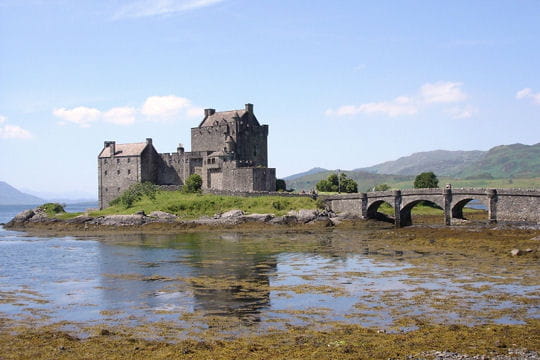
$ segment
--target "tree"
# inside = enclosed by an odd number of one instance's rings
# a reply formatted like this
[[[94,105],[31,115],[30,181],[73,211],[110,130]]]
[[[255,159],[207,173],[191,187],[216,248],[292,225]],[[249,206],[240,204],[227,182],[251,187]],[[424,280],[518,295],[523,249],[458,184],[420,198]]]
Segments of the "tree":
[[[276,191],[286,191],[286,184],[285,180],[281,179],[276,179]]]
[[[195,193],[200,192],[200,191],[202,187],[202,179],[200,175],[196,174],[191,174],[186,180],[182,188],[182,191],[186,193]]]
[[[347,177],[346,173],[341,173],[339,177],[335,174],[329,175],[327,179],[320,180],[316,185],[316,190],[323,192],[337,192],[339,191],[347,193],[355,193],[358,191],[358,187],[357,183],[353,180]]]
[[[390,189],[390,186],[384,183],[383,184],[379,184],[374,187],[374,191],[385,191]]]
[[[414,183],[414,188],[436,188],[438,187],[438,183],[439,181],[436,175],[432,172],[424,172],[416,176]]]

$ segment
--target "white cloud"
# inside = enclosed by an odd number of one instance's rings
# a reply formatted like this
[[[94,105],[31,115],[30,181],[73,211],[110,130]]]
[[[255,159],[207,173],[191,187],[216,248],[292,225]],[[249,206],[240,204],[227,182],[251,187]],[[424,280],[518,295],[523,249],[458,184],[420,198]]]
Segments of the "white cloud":
[[[24,129],[19,126],[15,125],[6,124],[6,125],[0,127],[0,139],[29,139],[33,137],[31,133]],[[0,115],[0,124],[7,123],[7,117]]]
[[[535,93],[529,88],[525,88],[517,92],[515,97],[518,99],[525,99],[530,98],[534,103],[539,104],[540,104],[540,91],[539,93]]]
[[[336,109],[329,109],[324,113],[328,116],[348,116],[360,114],[380,114],[393,117],[416,114],[425,107],[440,103],[453,103],[460,102],[466,99],[467,95],[461,90],[462,83],[456,82],[436,82],[423,84],[415,96],[399,96],[390,101],[373,102],[365,103],[358,105],[348,105],[342,106]],[[470,117],[477,110],[469,106],[463,108],[447,110],[454,118],[463,118]]]
[[[336,110],[328,109],[325,114],[330,116],[334,115],[341,116],[354,115],[362,113],[367,114],[373,114],[380,113],[392,117],[404,115],[413,115],[417,113],[418,109],[416,105],[412,103],[410,99],[406,97],[398,97],[390,102],[375,102],[362,104],[358,106],[348,105],[340,107]]]
[[[132,107],[117,107],[109,110],[103,114],[103,121],[119,125],[132,125],[135,121],[137,110]]]
[[[467,98],[466,94],[460,88],[463,83],[453,82],[437,82],[435,83],[429,83],[422,85],[420,90],[423,100],[427,103],[448,103],[461,102]]]
[[[179,97],[172,95],[166,96],[152,96],[146,99],[142,107],[141,112],[143,115],[154,118],[150,120],[159,120],[159,118],[169,118],[173,116],[177,115],[184,109],[188,110],[191,106],[191,101],[183,97]]]
[[[113,17],[113,19],[150,17],[155,16],[172,15],[172,14],[209,6],[222,2],[223,0],[137,0],[139,1],[134,1],[120,8]]]
[[[478,112],[478,110],[472,106],[468,105],[467,105],[463,107],[456,107],[452,108],[447,111],[454,119],[462,119],[471,118],[474,114]]]
[[[102,112],[97,109],[81,106],[71,109],[61,108],[53,110],[53,115],[65,121],[77,124],[82,127],[90,127],[92,123],[97,121],[101,118]]]
[[[127,106],[121,107],[115,107],[108,110],[101,111],[99,109],[81,106],[70,109],[66,108],[58,108],[53,110],[53,115],[62,120],[56,123],[61,126],[69,124],[76,124],[84,128],[89,128],[93,123],[104,122],[123,126],[131,125],[140,120],[158,121],[182,119],[188,117],[203,117],[203,109],[192,105],[189,99],[172,95],[165,96],[150,96],[145,100],[140,108]]]

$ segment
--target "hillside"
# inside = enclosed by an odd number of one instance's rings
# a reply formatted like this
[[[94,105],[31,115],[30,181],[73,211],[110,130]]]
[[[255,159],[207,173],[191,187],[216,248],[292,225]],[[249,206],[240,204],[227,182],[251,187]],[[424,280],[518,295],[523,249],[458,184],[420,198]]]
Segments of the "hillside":
[[[465,167],[482,159],[486,154],[486,152],[480,151],[458,151],[437,150],[433,151],[415,153],[409,156],[402,157],[396,160],[382,163],[371,167],[356,169],[353,171],[365,171],[380,174],[415,175],[427,171],[432,171],[438,175],[445,176],[453,176],[462,172]]]
[[[0,205],[27,205],[41,204],[45,201],[40,198],[24,193],[18,190],[5,182],[0,181]]]
[[[455,175],[461,178],[472,178],[485,177],[485,175],[489,175],[494,178],[530,178],[540,176],[540,143],[533,145],[525,145],[521,144],[503,145],[492,148],[480,159],[464,167],[460,172]]]
[[[317,174],[323,172],[328,172],[329,170],[323,168],[317,167],[315,168],[313,168],[307,171],[296,174],[283,178],[287,183],[298,178],[299,178],[310,175]]]

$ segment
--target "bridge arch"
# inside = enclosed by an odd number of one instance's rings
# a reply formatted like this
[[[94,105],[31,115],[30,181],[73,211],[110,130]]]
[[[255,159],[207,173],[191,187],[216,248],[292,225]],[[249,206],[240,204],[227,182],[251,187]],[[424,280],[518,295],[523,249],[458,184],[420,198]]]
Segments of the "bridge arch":
[[[486,199],[486,197],[468,196],[459,196],[452,200],[452,205],[451,212],[452,218],[459,219],[465,219],[463,212],[464,207],[471,201],[477,201],[486,207],[486,209],[489,209],[489,199]]]
[[[389,206],[394,210],[394,206],[390,203],[384,200],[377,200],[370,203],[368,203],[366,214],[366,218],[369,219],[373,219],[380,220],[388,222],[394,222],[394,219],[385,214],[378,211],[380,206],[384,204],[390,205]]]
[[[400,226],[407,226],[412,225],[412,209],[416,206],[422,203],[426,203],[432,206],[440,209],[442,218],[444,215],[444,208],[439,203],[439,201],[425,200],[418,199],[416,200],[410,201],[401,207],[400,214]]]

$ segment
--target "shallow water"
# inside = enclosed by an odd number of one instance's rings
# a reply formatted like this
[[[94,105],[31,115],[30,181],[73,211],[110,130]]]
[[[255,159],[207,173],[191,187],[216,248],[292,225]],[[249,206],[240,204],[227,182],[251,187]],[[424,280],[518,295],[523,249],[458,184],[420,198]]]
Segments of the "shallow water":
[[[227,233],[187,233],[172,235],[133,234],[86,237],[38,237],[0,229],[0,316],[18,320],[37,319],[44,323],[73,322],[83,324],[137,325],[165,322],[190,334],[216,327],[223,333],[238,333],[242,328],[259,329],[282,328],[292,325],[323,325],[329,322],[340,321],[381,328],[397,326],[402,318],[428,318],[433,321],[473,325],[487,322],[513,324],[523,323],[527,318],[540,318],[538,303],[540,288],[538,267],[527,267],[518,276],[498,265],[496,259],[482,267],[464,254],[444,254],[445,261],[433,262],[440,254],[386,247],[377,237],[386,230],[323,230],[303,232]],[[409,322],[401,325],[401,329],[415,325]]]

